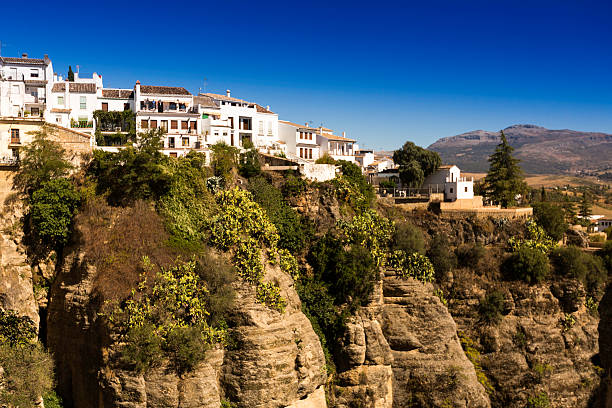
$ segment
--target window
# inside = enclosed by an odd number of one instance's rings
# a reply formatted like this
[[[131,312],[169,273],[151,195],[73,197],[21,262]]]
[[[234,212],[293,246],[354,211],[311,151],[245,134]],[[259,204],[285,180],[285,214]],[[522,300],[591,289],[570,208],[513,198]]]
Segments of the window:
[[[178,129],[178,121],[176,120],[171,120],[171,129]]]
[[[300,158],[301,158],[305,157],[303,155],[303,148],[300,148],[300,155],[299,153]]]
[[[144,119],[142,120],[141,121],[141,128],[146,129],[148,128],[148,121]]]
[[[19,149],[15,148],[11,149],[12,151],[12,157],[17,160],[19,160]]]
[[[174,102],[170,102],[169,105],[169,110],[176,110],[177,108],[177,104]]]
[[[194,132],[197,131],[197,122],[195,121],[191,121],[190,124],[190,129],[194,131]]]
[[[312,159],[312,150],[314,149],[309,149],[309,157],[307,158]]]
[[[181,129],[184,130],[188,130],[188,121],[181,121]]]
[[[140,103],[140,109],[143,110],[145,109],[145,103],[146,102],[142,101]]]
[[[170,148],[174,148],[175,146],[175,138],[173,137],[169,137],[168,140],[168,147]]]
[[[182,140],[182,146],[185,147],[189,147],[189,138],[185,137],[183,137]]]
[[[466,185],[465,190],[466,194],[468,192],[468,188]]]
[[[453,193],[453,189],[451,186],[450,191],[451,195]]]
[[[33,78],[38,78],[39,76],[39,71],[36,69],[32,69],[30,73],[30,77]]]
[[[150,128],[152,129],[156,129],[157,127],[157,120],[151,120],[150,123]]]
[[[108,103],[104,103],[103,101],[102,106],[102,111],[108,112]]]
[[[272,122],[268,121],[268,135],[271,136],[272,136],[273,132],[272,131]]]
[[[57,100],[58,105],[63,106],[64,106],[64,96],[59,96],[58,95]]]
[[[80,109],[87,109],[87,101],[86,96],[80,96]]]
[[[35,107],[32,107],[31,110],[31,115],[34,116],[39,116],[40,114],[39,108]]]
[[[11,142],[12,144],[16,144],[20,143],[20,134],[19,129],[11,129]]]
[[[168,121],[166,120],[162,120],[161,123],[161,129],[163,129],[165,131],[169,130],[168,129]]]
[[[55,119],[56,121],[56,123],[60,123],[62,122],[61,117],[62,116],[56,115]]]
[[[263,121],[259,121],[259,135],[264,135],[264,123]]]
[[[124,103],[124,111],[130,110],[130,104],[128,103]]]
[[[177,156],[177,152],[170,152],[169,156],[172,157],[176,158]]]

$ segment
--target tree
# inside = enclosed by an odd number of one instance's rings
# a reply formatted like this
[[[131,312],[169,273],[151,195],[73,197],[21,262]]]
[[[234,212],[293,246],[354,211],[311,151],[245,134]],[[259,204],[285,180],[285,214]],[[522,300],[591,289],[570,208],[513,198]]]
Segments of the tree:
[[[237,167],[238,155],[238,149],[234,147],[230,146],[223,142],[219,142],[211,146],[212,156],[211,164],[213,168],[215,176],[222,177],[226,182],[226,179],[230,174],[233,168]]]
[[[579,214],[582,218],[587,219],[592,213],[592,203],[591,198],[587,190],[585,189],[582,194],[582,198],[579,205]]]
[[[51,245],[62,245],[66,243],[68,239],[73,217],[80,201],[80,195],[74,188],[73,184],[65,178],[47,181],[39,189],[34,192],[31,198],[31,217],[32,223],[37,234],[43,241]]]
[[[513,149],[508,143],[503,131],[501,131],[501,141],[489,159],[490,167],[485,179],[485,190],[488,197],[506,207],[518,204],[516,198],[520,194],[524,194],[527,188],[523,175],[522,170],[519,165],[519,160],[512,156]]]
[[[441,158],[437,152],[427,150],[420,147],[411,142],[406,142],[401,149],[394,152],[393,159],[396,164],[399,165],[399,171],[402,182],[412,187],[420,187],[426,177],[435,172],[441,164]]]
[[[559,241],[562,237],[568,226],[565,220],[565,216],[563,208],[546,202],[542,202],[537,204],[533,205],[534,211],[534,217],[537,223],[545,230],[548,235],[556,241]]]
[[[68,81],[73,82],[74,80],[74,73],[70,65],[69,68],[67,76]]]
[[[509,257],[505,261],[502,267],[507,277],[511,279],[523,280],[528,284],[538,283],[545,279],[549,274],[550,268],[547,256],[542,252],[537,249],[528,247],[521,247]]]
[[[261,165],[258,151],[251,142],[245,142],[244,145],[245,151],[239,155],[239,167],[238,167],[240,175],[246,178],[250,178],[259,175],[261,172]]]
[[[73,165],[64,158],[65,151],[60,144],[50,139],[57,131],[50,125],[45,123],[40,128],[40,130],[31,132],[34,136],[33,142],[23,148],[21,158],[19,170],[15,177],[14,182],[15,187],[31,196],[33,192],[40,188],[42,184],[51,180],[66,176]]]
[[[540,200],[541,202],[545,202],[547,200],[546,191],[544,187],[544,186],[541,187],[540,196]]]

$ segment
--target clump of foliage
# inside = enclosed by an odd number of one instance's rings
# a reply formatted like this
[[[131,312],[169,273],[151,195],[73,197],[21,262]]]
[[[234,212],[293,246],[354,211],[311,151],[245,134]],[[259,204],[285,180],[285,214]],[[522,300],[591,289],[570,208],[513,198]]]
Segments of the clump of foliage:
[[[450,248],[447,237],[441,234],[437,234],[430,243],[429,249],[427,250],[426,255],[430,260],[434,267],[437,279],[440,281],[444,279],[445,275],[456,265],[456,259],[454,253]]]
[[[526,408],[547,408],[551,407],[550,400],[547,393],[543,392],[539,394],[528,398],[527,404]]]
[[[543,202],[533,205],[534,211],[534,219],[554,241],[558,241],[562,239],[564,233],[567,229],[568,225],[565,221],[565,213],[562,207],[545,202]]]
[[[165,171],[168,175],[168,189],[159,199],[157,203],[158,210],[166,220],[168,230],[175,240],[183,242],[200,242],[206,239],[208,223],[216,208],[215,201],[206,184],[207,170],[205,166],[205,155],[191,151],[186,157],[177,159],[171,158],[168,162]]]
[[[240,276],[246,281],[255,285],[259,301],[278,311],[283,312],[287,302],[281,297],[278,286],[263,281],[264,271],[261,249],[266,248],[269,261],[276,261],[276,254],[279,237],[276,227],[268,218],[263,209],[253,199],[249,192],[236,189],[221,191],[214,196],[220,211],[211,222],[211,230],[210,243],[220,249],[227,251],[232,251],[234,264]]]
[[[369,250],[378,267],[384,267],[388,256],[388,249],[394,229],[394,225],[392,221],[379,215],[374,210],[368,209],[357,215],[348,222],[342,220],[338,221],[338,228],[342,231],[344,240],[346,244],[357,244]]]
[[[550,257],[552,263],[556,274],[569,277],[580,280],[585,286],[590,293],[597,293],[608,278],[602,259],[582,251],[578,248],[574,246],[567,246],[569,247],[558,248],[551,252]]]
[[[485,297],[480,300],[479,308],[478,309],[481,321],[491,324],[498,324],[502,320],[505,309],[505,301],[504,294],[496,289],[487,293]]]
[[[608,240],[604,245],[597,253],[598,256],[602,259],[603,263],[606,268],[608,272],[608,274],[612,274],[612,240]]]
[[[53,361],[50,354],[46,352],[40,343],[36,341],[36,330],[32,321],[28,317],[19,316],[13,311],[0,310],[0,366],[3,370],[2,377],[2,387],[0,391],[0,404],[14,407],[33,408],[37,406],[37,401],[41,396],[51,394],[53,390]]]
[[[163,131],[159,129],[139,134],[139,143],[134,146],[129,146],[117,152],[106,152],[99,150],[94,150],[94,159],[90,165],[89,172],[96,178],[98,194],[107,196],[109,202],[114,205],[126,205],[140,199],[158,199],[168,192],[171,180],[171,176],[167,170],[169,158],[159,151],[163,146],[162,141]]]
[[[412,142],[406,142],[401,149],[395,151],[393,157],[394,162],[399,166],[399,172],[402,182],[409,187],[420,187],[427,176],[431,175],[438,169],[441,164],[441,158],[437,152],[424,149],[416,145]]]
[[[486,256],[486,249],[480,244],[474,244],[470,245],[466,244],[462,244],[455,249],[455,253],[457,260],[459,266],[466,267],[472,267],[476,266],[481,259]]]
[[[424,283],[435,281],[435,272],[434,267],[429,259],[424,255],[417,252],[414,252],[407,254],[403,251],[399,250],[392,253],[390,261],[390,265],[395,269],[397,274],[402,278],[413,278]]]
[[[215,176],[222,177],[225,182],[227,182],[233,169],[237,167],[239,150],[237,148],[230,146],[223,142],[219,142],[211,146],[212,153],[211,164]]]
[[[529,248],[537,250],[544,254],[549,253],[552,249],[556,247],[556,242],[546,234],[543,228],[534,221],[532,219],[526,223],[527,231],[527,239],[518,239],[515,237],[511,237],[508,241],[509,246],[511,251],[517,251],[522,248]]]
[[[281,188],[282,193],[285,198],[289,198],[298,196],[300,194],[305,191],[308,185],[308,182],[300,177],[297,177],[293,175],[289,175],[286,179],[284,183]]]
[[[506,276],[510,279],[521,280],[531,284],[538,283],[544,280],[549,274],[550,268],[547,256],[540,250],[526,246],[523,246],[509,256],[501,266]]]
[[[276,226],[279,236],[278,247],[297,253],[304,249],[312,234],[309,223],[287,204],[283,198],[281,191],[268,182],[262,177],[257,177],[250,180],[249,185],[249,190],[252,194],[254,199],[266,212],[271,222]]]
[[[480,362],[480,353],[476,347],[472,339],[462,332],[458,332],[459,339],[462,346],[467,357],[473,365],[479,382],[484,388],[486,392],[490,395],[495,391],[493,386],[488,378],[485,373]]]
[[[140,373],[160,363],[162,358],[168,358],[173,368],[179,373],[190,371],[203,359],[206,348],[216,343],[224,341],[225,329],[210,326],[207,321],[209,314],[206,305],[208,291],[205,283],[195,271],[196,261],[180,263],[169,269],[159,268],[151,282],[145,274],[153,267],[146,257],[143,261],[144,272],[138,285],[127,299],[113,309],[108,315],[112,328],[122,335],[126,345],[122,348],[122,361]]]
[[[64,245],[68,241],[72,221],[80,202],[80,195],[75,189],[73,184],[68,180],[64,178],[59,178],[48,181],[41,184],[40,188],[34,191],[30,200],[31,221],[38,238],[52,247]]]
[[[517,204],[517,196],[524,195],[527,190],[522,171],[519,165],[520,161],[512,156],[513,148],[508,143],[505,134],[501,130],[501,141],[489,159],[490,167],[485,179],[485,188],[486,196],[494,201],[499,203],[504,207],[513,206]]]
[[[317,164],[337,164],[337,161],[331,157],[328,153],[325,153],[324,155],[318,158],[315,162]]]
[[[45,123],[40,128],[40,130],[31,132],[34,136],[32,142],[22,148],[20,154],[20,163],[19,170],[15,176],[14,181],[15,188],[31,196],[33,192],[40,189],[43,184],[52,180],[65,177],[73,167],[65,158],[65,151],[60,144],[51,139],[56,136],[57,131],[52,125]]]
[[[109,111],[97,110],[93,112],[93,117],[96,122],[96,129],[95,134],[97,146],[110,146],[117,145],[121,146],[126,145],[128,141],[136,142],[136,118],[135,114],[132,110],[116,111]],[[107,134],[103,135],[101,131],[114,131],[117,127],[122,129],[124,133],[120,132],[113,134]]]
[[[354,163],[342,160],[336,162],[341,168],[342,174],[337,176],[332,182],[334,184],[338,198],[348,203],[354,209],[359,210],[363,210],[371,207],[375,197],[374,191],[372,187],[367,181],[363,175],[361,169]]]
[[[425,243],[422,231],[411,223],[409,222],[401,222],[395,224],[395,230],[392,236],[392,242],[391,246],[393,250],[401,250],[408,254],[415,252],[422,254],[425,254]]]
[[[238,170],[240,175],[246,178],[250,178],[259,175],[261,172],[261,164],[258,152],[251,142],[244,144],[245,152],[240,153],[239,157]]]

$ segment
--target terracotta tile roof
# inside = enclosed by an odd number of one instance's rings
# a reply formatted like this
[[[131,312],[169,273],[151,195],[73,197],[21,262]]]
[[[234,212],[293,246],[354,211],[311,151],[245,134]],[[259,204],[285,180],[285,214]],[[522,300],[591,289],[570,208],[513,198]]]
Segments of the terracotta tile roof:
[[[332,134],[326,133],[322,133],[322,136],[326,137],[329,140],[340,141],[351,142],[355,142],[355,140],[353,139],[348,138],[334,135]]]
[[[255,104],[255,106],[257,110],[258,113],[262,113],[273,114],[275,113],[257,104]]]
[[[141,85],[140,90],[141,94],[166,95],[191,95],[191,93],[182,87],[155,86],[147,85]]]
[[[102,97],[106,98],[125,99],[133,98],[133,95],[134,91],[130,89],[103,89],[102,92]]]
[[[194,96],[193,99],[194,104],[198,104],[204,107],[216,108],[218,107],[215,103],[212,97],[203,95],[197,95],[199,96]]]
[[[0,57],[0,61],[4,63],[19,64],[29,64],[46,65],[44,60],[42,59],[27,58],[9,57]]]
[[[54,108],[49,111],[52,113],[70,113],[71,111],[71,109],[66,109]]]
[[[304,125],[297,124],[292,122],[281,120],[277,121],[280,123],[282,123],[298,128],[309,129],[313,131],[317,131],[319,129],[314,128]]]
[[[69,82],[69,91],[72,93],[96,93],[96,84],[92,83],[81,83]],[[66,82],[61,83],[56,83],[53,85],[52,92],[65,92],[65,86]]]
[[[236,102],[245,103],[250,103],[250,102],[236,98],[232,97],[229,97],[226,95],[211,93],[202,93],[204,94],[199,94],[201,95],[210,97],[214,99],[226,101]]]

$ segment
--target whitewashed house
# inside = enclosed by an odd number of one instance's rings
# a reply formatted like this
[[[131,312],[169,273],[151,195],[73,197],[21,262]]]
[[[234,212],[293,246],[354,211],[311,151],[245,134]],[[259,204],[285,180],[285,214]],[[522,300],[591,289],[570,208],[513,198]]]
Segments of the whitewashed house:
[[[191,93],[182,87],[142,85],[137,81],[134,88],[134,103],[136,115],[136,129],[138,133],[160,128],[166,131],[163,150],[165,154],[175,157],[185,155],[192,149],[203,149],[201,137],[198,131],[198,121],[200,117],[197,107],[193,106],[193,99]]]
[[[49,115],[46,120],[64,127],[71,128],[89,134],[93,134],[95,130],[95,125],[93,116],[93,112],[99,108],[98,99],[102,94],[103,85],[102,76],[96,73],[90,76],[79,76],[78,72],[74,74],[74,81],[61,80],[63,78],[54,74],[54,83],[52,87]]]
[[[0,57],[0,117],[44,117],[48,106],[48,98],[53,82],[53,69],[51,61],[46,54],[43,59],[30,58],[24,53],[21,58],[5,57]]]
[[[375,156],[373,151],[371,150],[365,150],[361,149],[361,150],[356,151],[355,158],[356,161],[359,166],[365,171],[371,165],[375,162]]]
[[[473,182],[473,178],[462,177],[460,170],[456,165],[445,165],[439,167],[437,171],[427,177],[423,183],[422,188],[430,189],[434,193],[439,192],[439,193],[443,192],[446,201],[454,201],[460,199],[474,199]]]
[[[212,93],[206,93],[198,95],[209,97],[219,107],[220,117],[214,118],[222,122],[214,122],[219,124],[227,122],[229,126],[227,130],[228,136],[221,135],[226,131],[219,129],[219,135],[214,135],[215,129],[211,128],[213,140],[217,137],[222,137],[224,141],[229,139],[229,145],[237,147],[243,147],[245,143],[251,143],[260,150],[269,150],[278,140],[278,115],[266,108],[255,103],[232,97],[230,90],[227,90],[225,95]]]
[[[297,158],[314,162],[320,157],[320,148],[317,142],[318,130],[307,125],[309,124],[301,125],[286,121],[278,120],[278,130],[279,140],[286,145],[286,153],[289,158]]]
[[[612,227],[612,218],[601,218],[597,220],[597,225],[595,229],[595,231],[597,231],[602,232],[607,230],[605,229]]]
[[[337,136],[332,133],[330,129],[320,128],[320,131],[317,136],[317,143],[320,148],[320,152],[321,156],[327,153],[331,157],[336,160],[344,160],[352,162],[356,162],[355,154],[355,150],[357,150],[354,139],[347,138],[343,131],[343,136]]]

